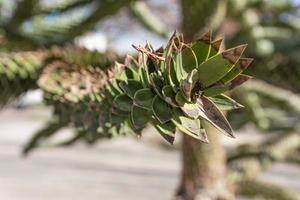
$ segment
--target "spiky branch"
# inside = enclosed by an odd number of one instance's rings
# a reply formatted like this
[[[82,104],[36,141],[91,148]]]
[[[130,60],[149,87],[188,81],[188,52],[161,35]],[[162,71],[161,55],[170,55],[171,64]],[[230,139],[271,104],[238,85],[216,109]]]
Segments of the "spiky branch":
[[[184,43],[182,35],[174,34],[169,41],[166,47],[155,51],[148,43],[145,47],[134,46],[138,52],[137,58],[127,56],[124,64],[117,63],[114,67],[110,67],[76,64],[65,61],[54,61],[46,67],[39,81],[39,86],[44,90],[46,102],[55,106],[55,115],[63,119],[67,118],[76,130],[83,132],[82,138],[90,138],[93,142],[100,138],[122,135],[131,130],[139,136],[147,124],[152,124],[168,142],[173,143],[176,130],[204,142],[209,142],[203,126],[203,121],[210,123],[226,135],[233,137],[233,130],[219,109],[233,109],[241,107],[237,102],[223,94],[224,91],[230,90],[242,83],[250,77],[241,74],[246,65],[250,65],[251,59],[241,58],[245,44],[219,53],[220,39],[212,42],[210,33],[208,33],[193,43]],[[210,71],[213,66],[214,70]]]

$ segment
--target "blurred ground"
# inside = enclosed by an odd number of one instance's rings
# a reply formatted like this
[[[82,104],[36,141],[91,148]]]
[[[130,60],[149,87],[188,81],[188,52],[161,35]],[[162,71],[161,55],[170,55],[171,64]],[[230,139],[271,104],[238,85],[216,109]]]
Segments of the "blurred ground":
[[[41,127],[50,115],[50,110],[42,107],[34,107],[21,110],[17,110],[10,108],[3,110],[0,114],[0,199],[7,200],[80,200],[86,199],[91,200],[101,199],[116,200],[166,200],[171,198],[179,181],[180,161],[180,157],[177,151],[165,148],[158,148],[158,145],[144,140],[137,140],[129,137],[110,141],[104,141],[91,148],[81,144],[68,148],[42,149],[35,152],[28,158],[22,158],[20,154],[21,148],[34,131]],[[300,168],[296,166],[278,163],[258,178],[286,186],[300,193]],[[68,134],[71,130],[64,130],[61,135]],[[246,137],[240,136],[240,141],[245,140]]]

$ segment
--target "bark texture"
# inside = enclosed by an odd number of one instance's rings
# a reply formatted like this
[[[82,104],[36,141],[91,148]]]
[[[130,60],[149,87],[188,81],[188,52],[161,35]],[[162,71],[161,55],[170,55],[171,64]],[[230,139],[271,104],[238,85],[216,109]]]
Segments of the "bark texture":
[[[225,178],[226,167],[225,166],[225,151],[223,147],[220,142],[219,133],[213,127],[209,127],[208,131],[210,142],[209,144],[204,144],[188,136],[183,135],[182,148],[182,159],[183,167],[182,165],[181,183],[177,195],[177,200],[224,200],[233,199],[233,195],[227,189]]]

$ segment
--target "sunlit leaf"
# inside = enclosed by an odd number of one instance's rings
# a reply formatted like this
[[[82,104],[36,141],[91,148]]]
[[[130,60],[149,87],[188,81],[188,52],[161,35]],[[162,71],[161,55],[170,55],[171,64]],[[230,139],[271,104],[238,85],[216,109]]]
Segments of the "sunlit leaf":
[[[206,120],[221,132],[230,137],[234,137],[232,128],[231,127],[229,123],[226,119],[225,117],[215,104],[205,96],[201,96],[197,101],[198,105],[201,110],[200,115],[200,117]]]
[[[213,101],[217,106],[220,110],[227,110],[238,109],[243,107],[242,105],[238,103],[234,100],[227,96],[223,94],[222,95],[218,95],[213,97],[209,97],[209,99]]]
[[[243,52],[246,47],[246,45],[240,45],[240,46],[227,50],[210,58],[206,61],[198,66],[198,71],[200,83],[201,83],[202,87],[206,87],[209,86],[218,81],[228,73],[241,56]]]
[[[171,144],[173,144],[173,143],[175,139],[176,127],[172,122],[168,122],[164,124],[159,124],[161,123],[156,122],[156,120],[154,120],[155,122],[153,124],[156,129],[165,140]]]
[[[226,83],[230,82],[231,81],[239,75],[250,65],[253,60],[252,58],[240,58],[238,62],[226,75],[226,76],[221,79],[221,82]]]

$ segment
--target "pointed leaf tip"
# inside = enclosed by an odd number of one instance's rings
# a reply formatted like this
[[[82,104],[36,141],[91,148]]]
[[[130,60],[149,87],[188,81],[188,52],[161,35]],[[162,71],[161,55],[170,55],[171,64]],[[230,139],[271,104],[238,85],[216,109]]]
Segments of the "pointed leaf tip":
[[[171,144],[173,144],[175,139],[176,127],[172,122],[168,122],[164,124],[160,124],[157,120],[153,120],[153,124],[156,129],[165,140]]]
[[[230,125],[229,123],[223,114],[215,104],[208,98],[204,96],[201,96],[197,101],[198,105],[202,112],[200,113],[200,117],[207,121],[221,132],[226,135],[230,137],[234,138],[233,130]]]
[[[229,90],[231,90],[242,84],[250,79],[254,78],[251,76],[246,75],[242,74],[241,74],[238,76],[233,80],[232,79],[231,83],[229,87]]]
[[[212,35],[212,31],[210,30],[208,31],[202,35],[199,39],[199,41],[201,41],[207,44],[210,44],[211,42]]]
[[[240,57],[239,64],[241,70],[246,70],[244,69],[248,68],[249,65],[253,62],[253,58],[241,58]]]
[[[243,44],[245,45],[240,45],[236,47],[229,49],[223,52],[222,53],[223,57],[229,61],[233,64],[235,64],[240,58],[247,46],[247,44]]]
[[[201,141],[207,144],[209,144],[209,140],[205,129],[203,128],[202,127],[200,131]]]
[[[209,97],[209,99],[213,101],[218,107],[221,110],[229,110],[242,108],[245,107],[234,100],[227,96],[223,94],[220,95],[218,95],[213,97]]]
[[[220,48],[223,41],[223,38],[220,38],[216,40],[211,43],[212,47],[218,52]]]

